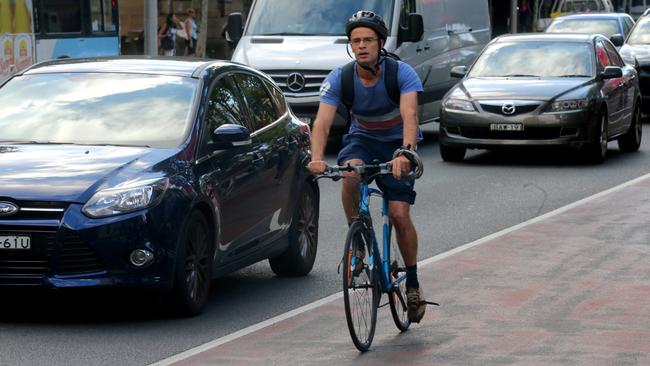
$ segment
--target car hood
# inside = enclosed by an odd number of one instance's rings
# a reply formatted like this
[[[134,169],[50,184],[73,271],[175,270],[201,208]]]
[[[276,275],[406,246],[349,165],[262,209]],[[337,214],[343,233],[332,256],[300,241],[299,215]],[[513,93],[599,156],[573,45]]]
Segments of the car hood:
[[[620,52],[621,56],[622,56],[626,59],[636,58],[640,63],[650,63],[650,45],[632,45],[626,44],[621,47]]]
[[[19,200],[55,201],[84,203],[98,189],[134,178],[134,172],[149,172],[155,164],[174,153],[169,149],[153,149],[140,147],[92,146],[66,145],[48,145],[30,144],[26,145],[0,144],[0,196]]]
[[[477,100],[533,100],[548,101],[562,94],[580,87],[591,81],[583,78],[577,79],[560,79],[556,78],[552,79],[530,79],[526,78],[508,79],[482,78],[472,78],[464,80],[459,87],[471,98]]]
[[[249,36],[241,39],[232,58],[233,61],[240,62],[261,70],[288,69],[319,70],[331,70],[345,63],[347,58],[345,48],[347,39],[343,37],[319,36],[296,36],[270,37]]]

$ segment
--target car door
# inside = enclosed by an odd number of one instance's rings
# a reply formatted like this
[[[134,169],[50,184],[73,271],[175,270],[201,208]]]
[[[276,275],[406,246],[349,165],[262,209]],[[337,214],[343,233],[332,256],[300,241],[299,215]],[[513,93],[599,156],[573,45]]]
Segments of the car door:
[[[225,124],[235,124],[247,127],[248,119],[245,104],[230,75],[226,74],[218,79],[210,86],[203,123],[201,145],[199,149],[199,162],[210,165],[211,171],[201,176],[201,185],[214,204],[216,217],[221,217],[219,230],[220,236],[218,251],[218,261],[225,263],[235,260],[248,247],[256,240],[255,229],[264,218],[257,208],[262,194],[258,189],[258,173],[254,159],[253,145],[244,145],[222,150],[214,150],[210,148],[211,134],[217,128]]]
[[[609,42],[603,42],[611,62],[613,66],[617,66],[621,68],[623,72],[623,76],[618,79],[618,87],[620,90],[619,94],[620,99],[619,106],[621,115],[613,129],[614,132],[618,133],[627,130],[631,122],[634,109],[635,95],[636,88],[634,81],[636,77],[636,71],[632,68],[627,66],[620,56],[613,45]]]
[[[241,91],[250,117],[250,125],[252,144],[252,154],[256,172],[255,183],[258,192],[257,196],[256,209],[262,218],[256,230],[260,245],[268,243],[278,235],[283,227],[280,219],[282,208],[288,200],[290,192],[283,187],[284,174],[278,174],[278,164],[286,147],[286,137],[288,133],[286,126],[280,118],[278,111],[270,95],[261,78],[251,73],[238,72],[234,74],[233,78]]]
[[[622,91],[620,84],[623,78],[614,78],[612,79],[605,79],[601,88],[601,92],[602,92],[607,101],[608,113],[608,130],[612,133],[622,117],[621,109],[622,95]],[[598,70],[600,74],[607,66],[614,66],[610,59],[605,47],[605,43],[601,38],[597,39],[595,44],[596,52],[596,56],[598,63]]]

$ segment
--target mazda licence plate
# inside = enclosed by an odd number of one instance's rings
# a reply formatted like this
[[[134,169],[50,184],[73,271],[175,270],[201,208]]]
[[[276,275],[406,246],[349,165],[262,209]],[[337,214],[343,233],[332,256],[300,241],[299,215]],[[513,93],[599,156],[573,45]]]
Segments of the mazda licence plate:
[[[525,126],[521,123],[491,123],[490,126],[490,130],[493,131],[523,131]]]
[[[0,235],[0,250],[27,250],[31,249],[31,239],[29,236],[9,235]]]

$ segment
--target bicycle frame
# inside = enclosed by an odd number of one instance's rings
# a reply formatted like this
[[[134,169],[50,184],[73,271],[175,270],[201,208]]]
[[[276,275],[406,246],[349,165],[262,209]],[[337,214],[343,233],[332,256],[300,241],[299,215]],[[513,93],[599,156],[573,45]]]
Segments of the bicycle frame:
[[[380,289],[382,293],[389,293],[398,286],[400,282],[406,280],[406,276],[404,273],[391,282],[390,275],[390,237],[389,212],[388,199],[385,198],[380,190],[369,187],[368,183],[360,182],[360,205],[359,210],[360,218],[366,230],[371,233],[372,249],[369,262],[373,265],[379,264],[380,280]],[[382,208],[381,212],[382,218],[382,239],[383,259],[377,242],[375,232],[372,225],[369,203],[370,198],[373,194],[382,198]]]

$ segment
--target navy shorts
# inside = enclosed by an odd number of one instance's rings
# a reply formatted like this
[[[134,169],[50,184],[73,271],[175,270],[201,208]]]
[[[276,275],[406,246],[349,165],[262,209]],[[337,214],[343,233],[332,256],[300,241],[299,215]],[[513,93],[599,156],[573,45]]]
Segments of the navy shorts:
[[[337,159],[338,165],[342,165],[346,162],[353,159],[360,159],[366,163],[373,163],[376,159],[381,163],[393,160],[393,152],[402,145],[402,141],[388,142],[379,141],[359,135],[352,135],[348,134],[343,137],[343,147],[340,151]],[[376,178],[377,185],[384,195],[388,200],[406,202],[410,204],[414,204],[416,195],[414,188],[414,180],[401,179],[401,180],[396,179],[391,175],[384,175]]]

